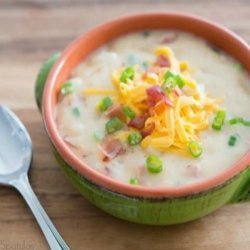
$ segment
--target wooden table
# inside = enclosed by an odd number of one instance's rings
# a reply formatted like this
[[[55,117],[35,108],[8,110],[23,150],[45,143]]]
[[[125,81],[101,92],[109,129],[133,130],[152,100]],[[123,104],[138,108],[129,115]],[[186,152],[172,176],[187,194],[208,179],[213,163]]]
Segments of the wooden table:
[[[34,97],[34,82],[41,62],[53,52],[62,50],[67,43],[86,30],[104,21],[124,14],[142,11],[161,10],[173,10],[184,11],[202,16],[218,22],[234,31],[250,43],[250,1],[246,0],[212,0],[208,1],[188,0],[165,1],[119,0],[71,0],[0,0],[0,102],[12,108],[20,117],[30,132],[34,145],[34,159],[30,175],[31,183],[41,202],[58,229],[72,249],[90,249],[127,250],[140,249],[161,250],[169,249],[173,250],[182,249],[250,249],[250,202],[226,206],[218,211],[200,220],[182,225],[161,227],[153,227],[133,224],[111,217],[90,204],[78,194],[67,181],[60,171],[52,155],[40,115],[36,107]],[[18,193],[10,188],[0,187],[0,249],[47,249],[46,243],[30,211]]]

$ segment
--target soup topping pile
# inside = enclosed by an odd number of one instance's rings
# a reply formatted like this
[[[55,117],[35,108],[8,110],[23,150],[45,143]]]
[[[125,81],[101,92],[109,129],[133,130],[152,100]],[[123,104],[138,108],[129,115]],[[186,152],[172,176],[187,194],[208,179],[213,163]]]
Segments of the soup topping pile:
[[[114,86],[114,90],[89,88],[83,90],[85,95],[101,94],[105,93],[109,94],[99,101],[96,107],[98,114],[107,117],[107,121],[105,125],[106,134],[104,138],[97,138],[101,139],[100,146],[104,154],[104,160],[109,160],[126,151],[122,143],[126,141],[129,146],[140,145],[143,149],[149,146],[161,151],[175,151],[184,154],[189,154],[194,157],[199,157],[202,153],[203,149],[200,141],[200,132],[207,129],[210,125],[210,118],[217,112],[212,123],[212,127],[217,130],[220,130],[224,122],[225,116],[225,112],[219,109],[219,104],[222,100],[210,97],[200,91],[197,84],[190,74],[189,67],[187,62],[179,62],[170,48],[166,47],[158,47],[154,52],[156,57],[152,65],[145,67],[136,64],[128,67],[122,67],[114,71],[112,75],[112,81]],[[162,162],[156,155],[149,155],[146,160],[147,169],[152,173],[158,173],[162,171]]]
[[[250,127],[250,120],[244,115],[248,112],[237,107],[236,99],[244,104],[248,102],[247,93],[243,92],[237,81],[248,81],[243,68],[233,69],[234,61],[225,55],[215,51],[204,42],[185,34],[178,34],[178,38],[171,42],[171,47],[165,44],[157,45],[157,40],[161,33],[152,32],[151,38],[147,35],[147,42],[144,49],[138,41],[143,38],[136,34],[130,35],[123,40],[114,41],[111,51],[105,48],[103,52],[96,52],[93,59],[83,65],[83,71],[61,85],[58,106],[56,112],[56,121],[64,140],[79,156],[105,174],[134,185],[179,185],[183,183],[189,183],[200,178],[212,175],[232,163],[233,158],[245,152],[248,146],[249,130],[244,128]],[[138,50],[138,59],[126,54],[130,49],[129,44],[137,40],[134,51]],[[226,153],[238,146],[237,150],[226,160]],[[232,86],[238,87],[234,90],[242,95],[241,99],[234,95]],[[225,161],[224,165],[216,168],[217,159]],[[187,46],[191,46],[194,52],[184,50]],[[194,62],[201,67],[194,71]],[[155,179],[149,176],[159,176],[162,172],[162,177]],[[187,58],[179,57],[184,51]],[[107,62],[104,66],[102,58],[106,58]],[[202,54],[207,54],[207,58],[201,58]],[[217,68],[225,71],[224,76]],[[129,63],[125,62],[124,58],[129,58]],[[224,67],[222,61],[226,59]]]

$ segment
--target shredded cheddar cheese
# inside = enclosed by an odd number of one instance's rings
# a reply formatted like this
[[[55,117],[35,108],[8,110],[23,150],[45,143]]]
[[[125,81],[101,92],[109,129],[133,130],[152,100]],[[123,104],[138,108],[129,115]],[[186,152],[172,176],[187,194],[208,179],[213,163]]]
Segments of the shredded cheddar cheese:
[[[101,89],[91,88],[87,88],[89,89],[84,89],[83,92],[83,94],[88,95],[114,95],[117,93],[113,90],[107,89]]]
[[[190,67],[186,61],[179,62],[170,48],[164,46],[156,48],[154,53],[157,58],[161,57],[165,60],[162,65],[158,65],[157,61],[152,63],[148,70],[143,70],[137,65],[133,65],[134,75],[127,79],[126,82],[121,81],[121,75],[124,71],[126,67],[122,67],[114,71],[111,78],[114,88],[113,90],[95,89],[86,89],[82,92],[87,95],[99,94],[112,95],[115,102],[124,106],[128,106],[135,112],[138,117],[147,114],[145,122],[144,129],[149,128],[153,123],[154,127],[150,133],[144,137],[140,144],[142,148],[152,147],[164,152],[170,151],[174,151],[183,153],[187,152],[188,143],[191,141],[200,141],[200,132],[208,128],[210,118],[219,108],[220,99],[214,99],[201,92],[196,81],[191,76]],[[163,82],[167,87],[167,91],[162,91],[161,95],[164,95],[162,100],[157,99],[154,105],[149,105],[149,95],[147,90],[155,86],[163,87]],[[127,136],[127,131],[119,132],[116,136],[124,138]],[[171,71],[170,79],[166,79],[166,72]],[[166,103],[164,98],[167,98],[169,104]],[[184,86],[178,84],[180,80]]]

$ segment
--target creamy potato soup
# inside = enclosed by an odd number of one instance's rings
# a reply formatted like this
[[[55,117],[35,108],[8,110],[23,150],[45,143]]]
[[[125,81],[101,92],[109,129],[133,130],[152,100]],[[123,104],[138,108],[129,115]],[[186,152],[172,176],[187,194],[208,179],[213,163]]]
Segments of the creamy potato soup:
[[[174,31],[159,30],[134,33],[123,36],[102,47],[93,53],[77,67],[66,82],[62,83],[55,112],[55,117],[58,129],[64,141],[79,158],[91,167],[104,174],[119,181],[133,185],[154,186],[181,186],[213,177],[239,160],[250,148],[250,82],[248,74],[241,65],[232,58],[203,40],[190,34]]]

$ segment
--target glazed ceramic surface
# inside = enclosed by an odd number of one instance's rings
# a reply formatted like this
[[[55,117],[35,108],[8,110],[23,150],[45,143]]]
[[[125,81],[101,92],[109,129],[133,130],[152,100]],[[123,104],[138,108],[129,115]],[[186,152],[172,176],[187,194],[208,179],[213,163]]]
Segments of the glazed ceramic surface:
[[[72,72],[70,77],[62,86],[54,113],[57,126],[62,138],[77,156],[91,167],[105,175],[124,183],[128,183],[135,178],[139,185],[154,187],[183,186],[188,184],[202,181],[215,176],[222,171],[230,167],[250,149],[250,127],[240,125],[230,125],[229,120],[235,117],[241,117],[250,118],[248,107],[250,106],[250,80],[245,70],[240,68],[240,64],[229,56],[217,50],[204,40],[190,34],[174,30],[168,31],[160,30],[158,31],[141,31],[125,35],[101,47],[87,58]],[[181,89],[182,93],[177,99],[175,93],[166,94],[177,103],[181,103],[182,109],[179,113],[184,112],[194,103],[201,106],[207,102],[207,106],[198,114],[196,109],[189,110],[189,113],[194,112],[192,117],[203,117],[195,123],[185,115],[177,120],[183,120],[193,128],[198,127],[202,128],[199,132],[189,133],[184,126],[180,128],[174,124],[171,134],[168,127],[158,127],[160,131],[165,131],[163,136],[158,136],[157,131],[152,131],[155,136],[147,136],[137,145],[129,145],[126,137],[136,129],[129,127],[129,119],[125,120],[121,108],[121,103],[117,104],[117,86],[113,79],[115,74],[127,67],[132,67],[136,69],[136,81],[121,85],[123,90],[127,87],[131,94],[122,99],[119,91],[119,100],[128,103],[136,108],[137,100],[146,96],[140,76],[144,77],[145,81],[154,81],[158,84],[162,79],[158,79],[157,70],[167,71],[172,70],[181,73],[180,66],[184,64],[188,68],[181,74],[192,79],[198,87],[194,90],[187,86]],[[180,142],[179,138],[180,130],[185,132],[183,137],[191,138],[197,136],[202,146],[202,153],[200,157],[194,158],[188,151],[185,138]],[[105,125],[110,120],[109,113],[114,113],[122,118],[123,128],[111,134],[106,134]],[[157,57],[153,52],[157,49],[170,49],[172,64],[168,67],[158,66]],[[148,171],[146,165],[146,158],[151,154],[156,155],[163,163],[162,171],[156,174]],[[213,129],[212,124],[217,109],[225,110],[226,116],[225,123],[220,131]],[[98,104],[108,96],[114,103],[106,112],[98,110]],[[175,108],[170,108],[165,104],[164,117],[169,117],[167,124],[174,119]],[[228,139],[233,135],[237,140],[234,146],[228,145]],[[155,117],[147,118],[146,124],[153,121],[159,123]],[[137,87],[133,88],[134,84],[139,84],[141,96],[137,92]],[[195,99],[187,94],[193,93],[200,98]],[[150,146],[143,146],[147,140],[151,140]],[[168,142],[173,141],[178,147]],[[105,92],[100,94],[97,90]],[[136,96],[133,100],[131,96]]]
[[[98,173],[78,160],[63,143],[57,130],[53,120],[52,111],[56,101],[56,94],[62,82],[67,79],[72,70],[94,50],[112,39],[128,32],[139,30],[160,28],[163,29],[173,28],[193,33],[202,37],[228,53],[238,60],[245,66],[247,70],[250,70],[249,52],[249,47],[240,39],[228,31],[212,23],[193,17],[181,14],[169,13],[160,13],[156,14],[148,14],[122,18],[99,27],[80,37],[67,48],[58,60],[56,55],[46,63],[40,72],[36,86],[37,102],[42,108],[44,122],[49,136],[54,148],[54,151],[62,169],[69,179],[88,200],[105,211],[120,218],[139,223],[158,225],[174,224],[188,221],[199,218],[215,210],[228,202],[233,202],[245,198],[249,190],[250,174],[249,168],[246,168],[249,162],[249,154],[247,154],[236,164],[220,175],[198,185],[190,185],[189,187],[181,188],[165,189],[134,187],[117,182]],[[49,71],[57,59],[57,63],[54,66],[51,72]],[[48,73],[49,77],[45,83]],[[43,94],[43,101],[40,100]],[[237,46],[237,51],[233,48]],[[222,42],[226,39],[227,43]]]

